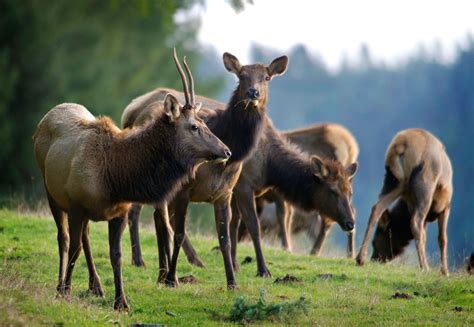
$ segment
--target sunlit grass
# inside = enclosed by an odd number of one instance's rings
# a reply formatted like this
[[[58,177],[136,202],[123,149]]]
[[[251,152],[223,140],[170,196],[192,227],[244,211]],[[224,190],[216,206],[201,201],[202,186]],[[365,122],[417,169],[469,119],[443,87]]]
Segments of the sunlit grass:
[[[55,224],[51,217],[37,217],[0,209],[0,320],[2,325],[22,325],[64,323],[68,325],[104,324],[117,322],[121,324],[140,323],[180,325],[219,325],[230,322],[226,320],[237,296],[244,295],[251,301],[257,302],[261,288],[266,289],[267,301],[271,303],[296,300],[304,293],[308,302],[308,314],[299,313],[282,323],[299,324],[343,325],[389,324],[404,325],[409,324],[474,325],[474,279],[463,272],[453,272],[449,278],[442,277],[435,268],[429,273],[422,273],[415,267],[398,264],[369,264],[361,268],[348,259],[316,258],[301,254],[290,254],[269,246],[264,249],[267,261],[274,277],[266,279],[255,277],[256,267],[254,262],[242,266],[236,277],[240,288],[236,291],[226,291],[225,276],[220,252],[211,249],[217,244],[214,237],[193,237],[193,242],[208,268],[202,269],[189,266],[182,254],[178,272],[179,276],[193,274],[200,282],[195,285],[182,285],[175,290],[156,284],[157,272],[157,253],[155,237],[149,228],[142,229],[142,247],[147,269],[131,267],[129,236],[123,235],[124,285],[131,309],[129,315],[117,314],[112,308],[114,288],[112,272],[108,256],[108,243],[106,223],[93,223],[91,227],[91,243],[98,270],[106,291],[104,300],[87,294],[87,270],[83,254],[79,259],[73,275],[73,291],[70,299],[56,298],[55,288],[57,277],[58,262]],[[285,285],[273,284],[274,278],[290,274],[299,278],[302,282]],[[246,256],[254,256],[252,246],[247,243],[239,247],[239,262]],[[411,300],[390,298],[397,291],[414,296]],[[321,274],[333,274],[329,279]],[[463,307],[460,313],[454,307]],[[177,316],[168,315],[166,311],[170,311]]]

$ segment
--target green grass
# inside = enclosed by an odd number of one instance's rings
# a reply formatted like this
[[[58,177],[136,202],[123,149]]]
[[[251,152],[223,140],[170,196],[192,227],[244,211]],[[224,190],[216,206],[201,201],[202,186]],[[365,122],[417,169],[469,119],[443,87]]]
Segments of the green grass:
[[[124,286],[131,309],[128,315],[116,313],[112,308],[114,291],[113,278],[108,256],[107,228],[105,223],[92,223],[91,230],[92,248],[100,276],[106,291],[105,299],[97,298],[87,293],[87,271],[84,255],[80,257],[74,272],[72,295],[70,299],[56,298],[55,288],[57,279],[58,261],[55,224],[52,218],[23,215],[7,210],[0,210],[0,325],[27,325],[48,324],[85,325],[117,323],[127,325],[134,323],[181,325],[219,325],[230,323],[227,318],[237,296],[245,295],[248,302],[257,303],[261,288],[266,289],[266,299],[268,304],[298,300],[303,293],[307,301],[307,314],[299,312],[283,318],[274,318],[266,323],[337,325],[420,325],[474,325],[474,279],[463,272],[453,272],[449,278],[441,277],[436,268],[430,273],[422,273],[415,267],[392,264],[368,264],[363,267],[356,267],[353,261],[345,259],[314,258],[310,256],[290,254],[274,248],[264,248],[266,259],[274,277],[265,279],[255,277],[256,269],[254,262],[242,266],[236,277],[240,288],[236,291],[226,291],[221,252],[211,250],[216,244],[215,237],[193,237],[194,244],[207,265],[206,269],[195,268],[186,263],[182,254],[178,269],[178,276],[193,274],[200,283],[195,285],[182,285],[175,290],[156,283],[157,273],[157,253],[155,237],[149,228],[142,230],[142,245],[147,268],[142,269],[131,267],[130,246],[127,230],[123,237],[124,269]],[[287,285],[273,284],[274,278],[290,274],[300,278],[301,282]],[[250,243],[239,246],[239,262],[247,255],[254,256]],[[390,298],[396,292],[403,292],[411,295],[419,293],[410,300]],[[318,274],[334,274],[334,279],[319,278]],[[463,312],[455,312],[454,307],[463,307]],[[166,311],[176,313],[175,317],[168,315]]]

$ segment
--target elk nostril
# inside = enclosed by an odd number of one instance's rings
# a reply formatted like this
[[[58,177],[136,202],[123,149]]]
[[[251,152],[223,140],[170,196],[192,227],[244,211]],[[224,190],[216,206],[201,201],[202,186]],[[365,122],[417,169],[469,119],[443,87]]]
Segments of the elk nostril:
[[[232,154],[230,150],[226,149],[228,150],[225,150],[225,154],[227,158],[227,159],[231,157],[231,153]]]
[[[346,222],[346,226],[347,230],[352,230],[354,228],[354,224],[351,222]]]
[[[258,90],[255,90],[254,93],[254,97],[256,98],[260,97],[258,96],[260,95]]]

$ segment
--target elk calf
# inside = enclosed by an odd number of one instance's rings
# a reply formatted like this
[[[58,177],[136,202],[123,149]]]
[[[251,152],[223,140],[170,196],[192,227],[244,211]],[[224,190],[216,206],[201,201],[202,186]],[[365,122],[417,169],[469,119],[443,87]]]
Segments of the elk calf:
[[[453,189],[452,182],[452,170],[451,163],[443,145],[435,136],[423,129],[408,129],[398,133],[394,138],[388,148],[386,156],[386,173],[382,190],[377,203],[373,206],[362,245],[356,260],[360,266],[366,261],[369,240],[375,226],[384,213],[384,217],[380,221],[374,241],[374,259],[388,260],[401,253],[402,249],[406,246],[411,238],[415,238],[420,267],[428,271],[429,267],[425,252],[426,233],[425,228],[427,222],[437,220],[439,232],[439,243],[441,254],[441,273],[448,275],[447,252],[447,236],[446,232]],[[391,211],[385,212],[396,199],[400,199]]]
[[[292,143],[296,145],[303,151],[309,154],[316,155],[322,158],[339,161],[344,167],[348,167],[357,161],[359,150],[358,144],[354,137],[347,129],[340,125],[331,123],[318,124],[281,133]],[[308,235],[315,241],[310,253],[319,256],[326,238],[332,226],[337,221],[332,217],[322,215],[316,211],[311,213],[304,212],[292,207],[284,198],[283,196],[273,191],[269,191],[264,195],[257,199],[257,211],[262,211],[265,202],[275,202],[276,210],[276,219],[267,221],[270,225],[262,226],[262,230],[271,230],[278,228],[282,245],[286,250],[291,250],[290,234],[292,230],[293,212],[297,213],[298,220],[305,220],[304,224],[302,221],[294,222],[299,226],[308,228],[310,226],[320,226],[316,231],[314,228],[307,230]],[[355,245],[355,230],[348,233],[348,238],[347,249],[348,257],[353,258]],[[306,222],[306,221],[314,218],[316,222]],[[243,231],[241,227],[239,231]]]
[[[96,271],[89,244],[88,231],[89,219],[96,221],[108,221],[110,257],[114,275],[115,289],[114,309],[129,310],[123,289],[121,267],[121,236],[126,223],[126,215],[132,202],[146,203],[165,201],[177,191],[190,173],[200,164],[209,159],[228,159],[230,155],[229,149],[218,139],[196,115],[198,107],[188,99],[182,107],[174,96],[169,95],[165,98],[162,114],[155,120],[139,129],[120,131],[109,118],[96,119],[85,107],[77,104],[61,104],[50,110],[41,120],[33,137],[36,159],[43,176],[50,207],[58,229],[58,242],[60,262],[57,291],[61,294],[69,294],[71,290],[71,280],[74,266],[83,246],[88,266],[90,279],[89,288],[94,294],[103,295],[103,289]],[[183,79],[183,85],[187,93],[186,82],[175,53],[174,58]]]

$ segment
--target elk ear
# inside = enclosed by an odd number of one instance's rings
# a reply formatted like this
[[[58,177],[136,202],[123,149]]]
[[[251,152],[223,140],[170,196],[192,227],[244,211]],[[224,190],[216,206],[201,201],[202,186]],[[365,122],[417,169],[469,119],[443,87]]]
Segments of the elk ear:
[[[345,168],[347,175],[348,173],[349,178],[352,178],[355,174],[357,172],[358,164],[359,163],[355,162],[349,165],[349,166]]]
[[[225,52],[223,56],[223,60],[225,68],[230,72],[231,72],[237,75],[240,73],[242,66],[238,59],[233,55],[229,53]]]
[[[195,113],[197,114],[202,107],[202,103],[199,102],[195,104],[194,107]]]
[[[288,65],[288,60],[289,60],[287,56],[282,56],[272,61],[268,68],[269,75],[273,77],[281,75],[285,73]]]
[[[165,113],[169,118],[171,122],[172,122],[179,118],[180,114],[180,105],[176,97],[169,93],[165,96],[164,103],[164,109]]]
[[[310,161],[310,165],[312,173],[316,176],[321,179],[325,178],[328,174],[328,171],[326,167],[320,158],[316,156],[312,156]]]

